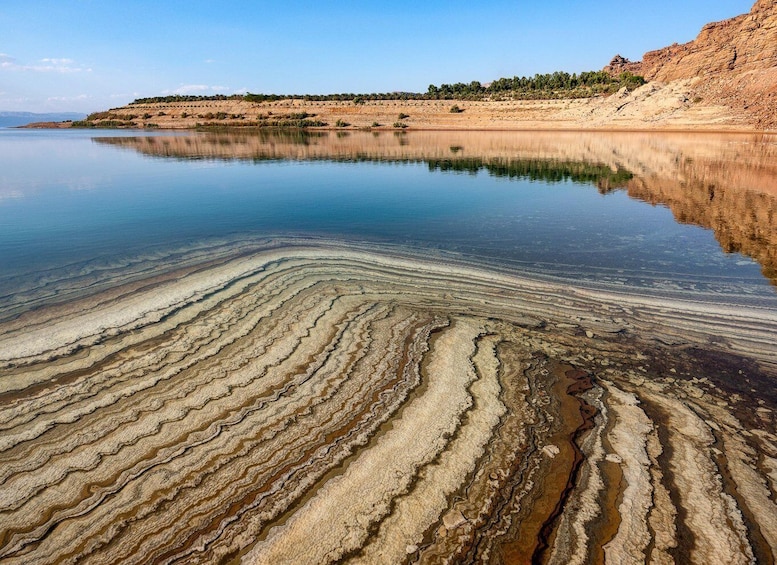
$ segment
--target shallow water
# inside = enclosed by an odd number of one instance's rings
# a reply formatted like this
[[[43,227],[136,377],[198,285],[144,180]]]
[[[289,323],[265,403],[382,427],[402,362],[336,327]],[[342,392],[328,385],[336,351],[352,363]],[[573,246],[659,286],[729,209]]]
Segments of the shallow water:
[[[661,192],[674,180],[682,194],[700,184],[736,194],[738,203],[760,198],[773,207],[777,194],[762,190],[776,172],[764,166],[776,151],[773,137],[724,135],[516,133],[303,134],[177,133],[0,130],[0,257],[3,295],[11,295],[18,281],[63,267],[112,262],[214,238],[285,236],[309,236],[384,243],[454,251],[512,268],[600,283],[646,287],[657,291],[702,290],[728,295],[773,298],[768,251],[775,233],[774,218],[762,222],[744,210],[754,223],[744,243],[730,242],[732,226],[742,226],[739,218],[723,219],[724,243],[715,227],[670,207],[679,205]],[[739,177],[719,173],[734,161]],[[700,179],[689,178],[689,167],[700,166]],[[630,196],[636,186],[655,197]],[[764,175],[754,184],[748,174]]]
[[[295,562],[586,562],[625,561],[767,563],[777,552],[773,474],[777,444],[777,296],[773,282],[777,269],[777,145],[771,136],[471,132],[387,134],[52,132],[2,131],[0,139],[0,556],[2,563]]]

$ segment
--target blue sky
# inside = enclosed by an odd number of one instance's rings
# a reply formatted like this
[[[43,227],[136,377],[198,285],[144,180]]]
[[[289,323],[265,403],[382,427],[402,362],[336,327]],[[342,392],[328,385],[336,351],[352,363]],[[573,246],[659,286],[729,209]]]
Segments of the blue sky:
[[[617,53],[637,61],[645,51],[693,39],[704,24],[748,12],[754,0],[598,0],[525,0],[441,1],[436,0],[348,1],[223,1],[3,0],[0,4],[0,111],[96,111],[125,104],[135,98],[178,93],[203,94],[247,92],[276,93],[311,93],[425,91],[429,84],[479,81],[563,70],[570,72],[599,69]]]

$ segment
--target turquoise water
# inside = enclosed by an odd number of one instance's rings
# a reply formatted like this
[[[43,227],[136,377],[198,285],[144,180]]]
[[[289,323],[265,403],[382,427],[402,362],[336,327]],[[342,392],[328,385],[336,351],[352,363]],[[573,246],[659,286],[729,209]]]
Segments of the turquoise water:
[[[130,256],[204,239],[239,236],[289,235],[333,237],[348,240],[392,243],[460,252],[506,266],[584,279],[647,286],[709,287],[716,291],[770,296],[776,294],[756,262],[739,254],[725,254],[709,229],[677,223],[668,209],[629,198],[623,190],[602,194],[592,183],[563,179],[554,182],[494,176],[484,169],[468,172],[444,171],[423,161],[359,160],[255,160],[154,157],[113,144],[100,142],[98,138],[149,134],[119,132],[0,130],[0,263],[7,292],[12,292],[15,278],[82,262]]]

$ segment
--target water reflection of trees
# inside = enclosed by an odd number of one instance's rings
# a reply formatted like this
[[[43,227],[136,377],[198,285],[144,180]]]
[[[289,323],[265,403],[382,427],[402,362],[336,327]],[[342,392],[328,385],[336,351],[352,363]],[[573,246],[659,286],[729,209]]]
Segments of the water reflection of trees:
[[[614,190],[626,190],[629,196],[652,204],[668,206],[678,221],[712,229],[724,252],[739,252],[760,262],[765,276],[777,283],[777,138],[766,136],[596,132],[421,132],[386,134],[354,132],[346,138],[325,132],[310,132],[302,130],[264,130],[253,132],[218,132],[149,136],[95,137],[95,142],[109,144],[137,151],[148,156],[169,159],[210,159],[260,163],[281,160],[425,164],[432,172],[472,174],[484,173],[502,178],[553,183],[570,182],[592,185],[604,194]]]
[[[561,161],[550,159],[504,160],[486,161],[474,158],[450,158],[446,159],[432,159],[426,160],[430,171],[451,172],[476,174],[482,170],[493,176],[521,180],[540,181],[548,183],[556,183],[569,181],[581,184],[593,184],[603,191],[624,187],[633,176],[631,172],[622,168],[612,169],[606,164],[571,161]]]

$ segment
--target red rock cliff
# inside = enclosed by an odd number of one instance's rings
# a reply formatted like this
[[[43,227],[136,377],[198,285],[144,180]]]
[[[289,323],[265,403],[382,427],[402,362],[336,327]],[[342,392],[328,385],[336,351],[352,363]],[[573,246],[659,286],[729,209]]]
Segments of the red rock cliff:
[[[757,0],[749,13],[725,20],[705,25],[695,40],[684,44],[674,44],[665,48],[645,53],[642,62],[634,63],[618,56],[604,69],[616,73],[625,70],[641,74],[647,79],[665,82],[681,79],[697,79],[696,88],[699,100],[711,104],[722,103],[737,112],[741,112],[757,127],[777,130],[777,0]]]

